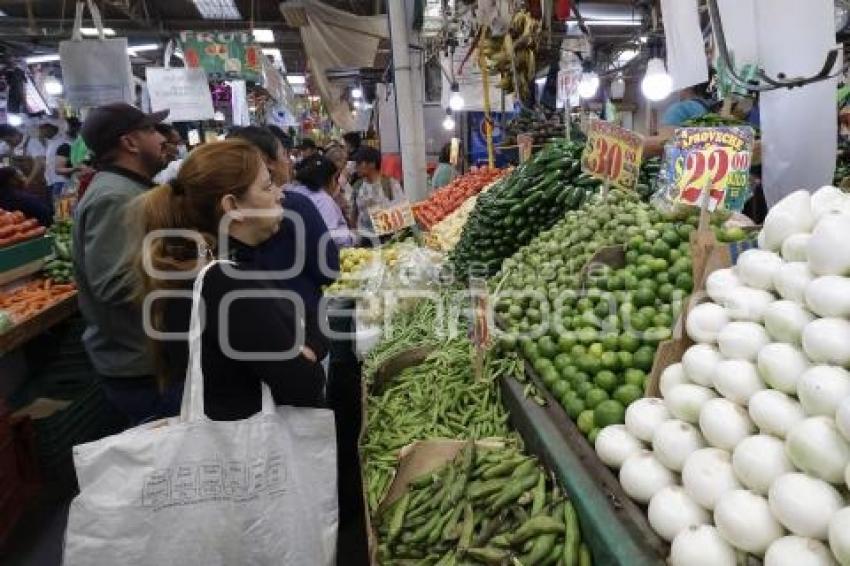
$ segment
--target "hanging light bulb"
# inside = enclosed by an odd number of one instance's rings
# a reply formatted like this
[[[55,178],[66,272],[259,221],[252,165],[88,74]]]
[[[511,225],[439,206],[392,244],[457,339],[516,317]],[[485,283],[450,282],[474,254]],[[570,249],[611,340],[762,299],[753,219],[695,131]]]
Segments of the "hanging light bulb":
[[[7,119],[8,124],[14,127],[20,127],[23,123],[23,119],[20,115],[16,114],[8,114]]]
[[[444,130],[451,131],[455,129],[455,121],[452,115],[451,108],[446,109],[446,116],[442,124],[444,129]]]
[[[355,109],[359,109],[361,106],[361,102],[358,100],[354,100],[352,104],[352,105]]]
[[[611,83],[611,98],[615,100],[623,100],[625,93],[625,82],[622,75],[618,75]]]
[[[583,99],[588,99],[592,98],[596,95],[600,82],[598,75],[593,71],[583,71],[577,90],[579,96]]]
[[[452,93],[449,100],[449,106],[452,111],[457,112],[463,110],[465,103],[463,97],[460,93],[459,83],[454,82],[451,87]]]
[[[644,95],[649,101],[659,101],[664,99],[671,93],[673,85],[672,77],[667,73],[664,62],[662,59],[656,57],[649,60],[646,72],[641,84],[641,88]]]
[[[63,92],[63,85],[56,77],[50,76],[44,80],[43,85],[45,91],[48,96],[60,96]]]
[[[226,120],[224,113],[219,110],[214,113],[214,117],[212,118],[216,121],[218,121],[222,122]]]
[[[536,85],[540,87],[544,87],[547,81],[547,77],[543,76],[545,77],[540,77],[536,79],[535,80]]]
[[[362,89],[358,87],[356,87],[352,89],[351,94],[352,99],[359,99],[363,97]]]

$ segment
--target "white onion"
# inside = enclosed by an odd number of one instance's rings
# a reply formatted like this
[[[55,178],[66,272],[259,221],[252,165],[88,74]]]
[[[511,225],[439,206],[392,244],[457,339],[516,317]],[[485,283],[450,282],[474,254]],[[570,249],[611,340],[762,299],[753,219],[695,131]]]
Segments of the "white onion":
[[[830,522],[828,531],[831,550],[842,566],[850,566],[850,507],[847,507],[834,514]]]
[[[821,365],[812,367],[806,371],[800,376],[797,386],[797,392],[799,400],[807,415],[814,416],[820,415],[827,416],[834,416],[841,402],[850,396],[850,372],[840,367]]]
[[[765,498],[747,490],[735,490],[724,494],[719,500],[714,510],[714,520],[718,530],[723,537],[735,547],[745,551],[759,556],[763,555],[771,543],[783,535],[782,527],[773,516]]]
[[[825,215],[836,212],[850,212],[850,199],[847,194],[837,187],[826,185],[814,192],[811,197],[811,210],[815,222],[819,221]]]
[[[737,321],[728,323],[718,334],[718,349],[723,356],[729,359],[735,359],[755,361],[760,349],[768,344],[770,340],[766,331],[760,324],[743,321]]]
[[[771,251],[756,249],[750,249],[745,251],[739,256],[735,269],[738,276],[744,284],[750,287],[769,291],[774,289],[773,281],[773,277],[776,271],[783,262],[779,255]]]
[[[828,547],[818,540],[790,535],[780,538],[773,542],[766,552],[763,566],[832,566],[836,563]]]
[[[595,447],[597,454],[600,458],[607,466],[619,469],[625,460],[631,456],[640,452],[645,449],[644,445],[627,431],[626,426],[617,424],[605,427],[598,433],[595,443]]]
[[[698,422],[700,412],[703,404],[709,400],[717,396],[713,390],[706,387],[690,384],[681,384],[671,389],[669,393],[665,398],[665,403],[670,413],[678,419],[694,424]]]
[[[787,195],[772,206],[764,221],[763,231],[765,235],[765,241],[766,249],[778,250],[786,239],[796,234],[810,232],[814,225],[815,220],[812,212],[811,195],[807,190],[797,190]]]
[[[776,519],[795,535],[823,540],[827,540],[829,522],[833,515],[841,509],[844,504],[844,500],[838,491],[826,482],[801,473],[788,473],[776,479],[769,489],[768,501],[772,512]]]
[[[686,328],[688,336],[697,343],[712,343],[716,342],[718,332],[729,322],[729,317],[727,311],[719,305],[711,303],[703,303],[693,308],[689,313],[686,320]]]
[[[826,214],[819,220],[813,231],[807,246],[807,256],[810,269],[815,275],[846,275],[850,274],[850,232],[850,212]]]
[[[713,381],[716,390],[729,400],[742,405],[746,405],[750,397],[765,387],[760,377],[756,366],[752,362],[741,360],[724,360],[717,365]]]
[[[703,405],[699,419],[699,425],[705,439],[711,446],[731,451],[741,441],[755,432],[755,428],[744,408],[726,399],[720,398],[710,400]]]
[[[655,456],[664,466],[673,471],[680,472],[688,456],[695,451],[706,446],[699,431],[693,425],[676,419],[665,422],[658,426],[653,437],[652,445]]]
[[[785,453],[784,441],[769,435],[761,434],[746,438],[737,445],[732,456],[732,466],[739,481],[750,490],[761,495],[766,495],[773,482],[782,475],[793,472],[795,468]]]
[[[649,397],[639,399],[635,401],[627,407],[625,414],[625,425],[628,432],[637,439],[647,442],[651,442],[655,431],[661,423],[672,418],[663,400],[656,398]]]
[[[705,386],[711,386],[714,373],[717,365],[722,359],[719,353],[715,347],[709,344],[696,344],[687,349],[683,355],[681,364],[688,379],[695,384]]]
[[[702,525],[695,527],[689,527],[678,534],[671,545],[670,566],[735,566],[737,562],[736,552],[723,538],[717,531],[715,527],[708,525]]]
[[[796,262],[786,263],[779,268],[774,275],[774,284],[777,291],[783,299],[790,300],[800,304],[804,304],[804,294],[806,286],[816,277],[810,271],[807,262]]]
[[[757,364],[759,372],[765,383],[777,390],[791,394],[797,394],[797,384],[801,375],[810,367],[807,357],[796,347],[790,344],[778,342],[767,345],[758,353]]]
[[[731,464],[731,457],[728,452],[715,448],[705,448],[692,453],[688,458],[682,471],[682,483],[687,494],[695,501],[703,507],[709,510],[713,510],[719,498],[727,492],[741,488]]]
[[[826,275],[815,279],[808,284],[804,293],[806,304],[811,311],[822,317],[850,317],[850,278],[836,275]]]
[[[730,290],[722,304],[726,309],[727,316],[733,320],[759,322],[763,321],[764,313],[770,303],[774,301],[775,297],[768,291],[741,286]]]
[[[803,330],[802,340],[803,349],[812,362],[844,366],[850,365],[850,321],[838,318],[823,318],[812,321]]]
[[[815,319],[812,314],[796,302],[789,300],[781,300],[771,303],[764,311],[764,325],[769,335],[777,341],[792,344],[800,344],[803,331],[806,325]]]
[[[689,527],[710,523],[710,516],[707,511],[694,502],[684,491],[680,486],[670,486],[662,489],[653,496],[648,506],[648,519],[652,528],[660,537],[669,542],[674,540],[679,533]]]
[[[716,303],[720,303],[730,289],[744,285],[742,283],[732,268],[725,268],[723,269],[715,270],[706,277],[705,285],[707,294]]]
[[[782,244],[781,253],[782,258],[787,262],[803,262],[807,261],[807,246],[811,235],[802,233],[795,234],[787,238]],[[774,277],[774,282],[777,280]]]
[[[782,392],[774,390],[762,390],[751,397],[748,406],[750,417],[762,433],[773,435],[784,439],[792,428],[806,418],[803,408],[798,402]]]
[[[676,481],[675,475],[656,459],[654,455],[647,450],[627,458],[620,470],[619,479],[625,493],[634,500],[644,504],[649,502],[653,495],[665,487],[675,485]]]
[[[659,388],[663,397],[666,397],[670,390],[677,385],[690,382],[684,371],[682,363],[674,363],[663,370],[659,379]]]
[[[846,440],[850,441],[850,398],[845,398],[839,405],[838,409],[836,411],[835,419],[837,427]]]
[[[813,476],[834,484],[841,484],[844,480],[845,467],[850,459],[850,444],[840,435],[832,417],[809,417],[794,426],[790,431],[786,439],[786,452],[793,464],[800,470]]]

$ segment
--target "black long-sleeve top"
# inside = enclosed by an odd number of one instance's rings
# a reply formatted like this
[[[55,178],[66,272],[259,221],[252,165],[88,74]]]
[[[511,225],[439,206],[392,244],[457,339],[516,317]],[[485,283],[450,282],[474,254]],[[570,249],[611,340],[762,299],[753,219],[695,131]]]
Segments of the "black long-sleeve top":
[[[202,368],[204,375],[204,398],[206,415],[213,420],[235,420],[247,418],[261,410],[261,381],[269,385],[277,405],[325,407],[325,374],[320,362],[312,362],[302,355],[286,360],[249,360],[235,359],[226,353],[219,337],[221,326],[226,324],[225,332],[231,348],[237,352],[255,353],[259,352],[280,353],[292,349],[296,341],[296,327],[302,327],[305,345],[315,352],[317,361],[323,359],[328,351],[327,343],[314,324],[306,323],[303,311],[299,313],[290,300],[269,296],[236,299],[230,306],[227,319],[220,319],[219,306],[231,292],[280,291],[272,281],[231,277],[220,263],[209,269],[205,276],[202,293],[206,309],[205,325],[202,335]],[[174,380],[184,380],[188,363],[188,340],[166,340],[159,343],[168,377]],[[188,333],[192,301],[188,298],[167,298],[164,306],[162,331]],[[233,268],[242,271],[259,271],[255,249],[231,240]]]

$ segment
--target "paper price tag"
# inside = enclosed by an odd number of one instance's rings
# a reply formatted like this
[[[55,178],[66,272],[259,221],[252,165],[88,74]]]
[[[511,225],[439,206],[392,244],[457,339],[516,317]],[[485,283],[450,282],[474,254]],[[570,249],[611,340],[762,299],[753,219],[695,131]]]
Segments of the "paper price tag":
[[[413,212],[408,202],[403,204],[383,209],[369,209],[369,215],[376,235],[381,236],[394,233],[415,223]]]
[[[609,182],[614,185],[627,190],[633,190],[638,180],[643,149],[644,137],[631,131],[601,120],[593,120],[588,127],[588,139],[581,160],[583,171],[595,177]]]
[[[704,198],[708,198],[707,208],[710,212],[722,207],[740,212],[749,196],[749,172],[752,159],[753,131],[751,127],[719,127],[715,128],[684,128],[676,130],[674,147],[668,163],[674,183],[674,200],[687,205],[702,207]]]

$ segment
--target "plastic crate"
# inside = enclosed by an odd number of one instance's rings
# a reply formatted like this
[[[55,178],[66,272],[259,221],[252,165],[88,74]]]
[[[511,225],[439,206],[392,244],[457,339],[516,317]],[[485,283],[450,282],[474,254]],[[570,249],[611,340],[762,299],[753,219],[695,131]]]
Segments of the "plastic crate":
[[[37,260],[42,259],[52,254],[53,246],[53,238],[50,236],[45,236],[0,249],[0,273],[13,270]]]

